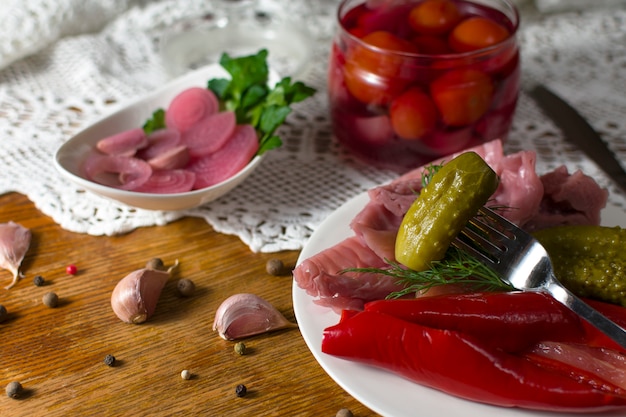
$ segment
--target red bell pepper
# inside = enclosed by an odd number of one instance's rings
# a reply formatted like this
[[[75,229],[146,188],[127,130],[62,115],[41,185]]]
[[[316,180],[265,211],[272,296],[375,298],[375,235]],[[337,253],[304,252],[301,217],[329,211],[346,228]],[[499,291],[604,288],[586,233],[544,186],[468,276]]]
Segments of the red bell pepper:
[[[530,292],[486,292],[484,293],[450,294],[410,299],[384,300],[370,302],[365,305],[365,310],[387,314],[408,321],[430,327],[442,329],[455,330],[476,336],[484,343],[511,352],[519,352],[541,341],[549,341],[554,340],[587,343],[588,335],[579,317],[574,313],[547,294]]]
[[[626,329],[626,308],[617,305],[590,299],[583,300],[593,308],[613,321],[620,326]],[[625,350],[616,342],[615,342],[603,333],[584,320],[581,321],[586,330],[588,340],[587,344],[592,346],[607,347],[619,351]]]
[[[481,342],[477,337],[457,331],[437,329],[409,322],[392,316],[371,311],[364,311],[345,319],[338,324],[325,329],[322,342],[322,351],[329,354],[389,370],[417,383],[437,389],[469,400],[507,407],[517,407],[566,412],[595,412],[626,406],[626,391],[594,375],[582,374],[572,367],[566,372],[557,372],[534,361],[532,356],[525,356],[509,353]]]

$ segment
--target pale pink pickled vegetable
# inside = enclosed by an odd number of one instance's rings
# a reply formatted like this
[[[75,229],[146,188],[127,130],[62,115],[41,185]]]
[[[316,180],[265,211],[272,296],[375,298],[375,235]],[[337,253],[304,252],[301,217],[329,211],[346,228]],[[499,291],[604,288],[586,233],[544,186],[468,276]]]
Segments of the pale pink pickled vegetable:
[[[245,167],[256,153],[259,145],[256,132],[251,125],[238,126],[235,113],[231,111],[220,111],[218,98],[208,88],[192,87],[182,92],[172,100],[165,114],[166,127],[154,131],[147,135],[139,127],[99,141],[99,151],[108,150],[111,154],[93,154],[82,166],[87,179],[103,185],[130,191],[154,193],[178,193],[188,191],[189,183],[193,183],[193,189],[205,188],[228,179]],[[145,141],[141,142],[137,138],[142,135]],[[125,147],[129,152],[121,152]],[[198,180],[199,175],[204,178]]]
[[[142,128],[135,128],[115,134],[111,136],[102,139],[97,142],[96,146],[98,150],[106,154],[112,155],[133,156],[140,149],[148,145],[148,141],[145,133]]]
[[[183,91],[172,100],[166,112],[165,121],[167,127],[178,130],[183,133],[196,124],[205,118],[218,112],[219,108],[219,103],[217,98],[213,92],[205,88],[193,87]]]
[[[235,130],[236,125],[236,118],[234,112],[230,111],[224,111],[212,115],[200,121],[183,134],[181,140],[181,144],[187,146],[191,157],[194,158],[204,157],[220,149],[229,139]]]
[[[150,166],[155,170],[172,169],[181,169],[186,167],[189,162],[190,158],[189,152],[187,147],[183,145],[179,145],[177,146],[166,150],[147,161]]]
[[[188,170],[178,169],[173,170],[162,170],[154,171],[147,181],[133,191],[149,193],[166,194],[187,192],[192,190],[195,182],[196,174]]]
[[[190,163],[188,169],[196,174],[195,189],[205,188],[221,182],[231,177],[244,168],[250,161],[257,152],[259,145],[257,135],[255,129],[250,125],[238,125],[233,135],[221,149],[205,157],[200,158]]]
[[[88,179],[97,183],[108,186],[125,190],[133,190],[140,186],[147,181],[153,171],[150,165],[145,161],[138,158],[121,156],[105,155],[93,155],[85,161],[84,168],[85,174]]]
[[[591,375],[595,375],[623,389],[626,389],[626,372],[624,369],[624,364],[626,360],[626,354],[609,349],[577,344],[562,343],[546,341],[538,343],[532,350],[532,354],[560,362],[573,367],[586,371]]]
[[[147,136],[148,143],[146,147],[138,151],[136,155],[138,157],[145,160],[149,160],[158,156],[170,149],[179,145],[181,136],[177,130],[165,128],[154,131]]]
[[[18,270],[24,257],[30,246],[32,235],[30,230],[15,222],[9,221],[10,222],[0,224],[0,267],[11,272],[13,276],[12,282],[4,288],[8,289],[15,285],[22,275]]]
[[[351,126],[358,134],[363,136],[363,139],[368,143],[379,145],[383,145],[392,141],[393,135],[393,128],[389,116],[385,115],[378,115],[380,116],[366,117],[357,117],[349,118],[344,122]]]

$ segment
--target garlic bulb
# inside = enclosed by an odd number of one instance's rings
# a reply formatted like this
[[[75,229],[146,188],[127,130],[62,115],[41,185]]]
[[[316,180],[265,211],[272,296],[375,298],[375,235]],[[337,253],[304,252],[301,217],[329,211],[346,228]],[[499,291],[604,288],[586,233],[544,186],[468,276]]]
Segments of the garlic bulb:
[[[4,288],[9,289],[15,285],[23,275],[18,271],[22,261],[30,246],[32,234],[30,230],[11,220],[10,222],[0,224],[0,268],[8,270],[13,274],[13,279],[11,283]]]
[[[267,332],[296,326],[297,325],[289,321],[271,304],[259,296],[252,294],[243,293],[231,296],[222,302],[216,312],[213,327],[224,340],[234,340]]]
[[[148,268],[140,269],[132,272],[118,282],[111,296],[111,305],[114,312],[120,320],[129,323],[139,324],[144,322],[152,316],[156,308],[157,303],[163,288],[168,280],[171,272],[177,265],[177,263],[167,270],[163,270]]]

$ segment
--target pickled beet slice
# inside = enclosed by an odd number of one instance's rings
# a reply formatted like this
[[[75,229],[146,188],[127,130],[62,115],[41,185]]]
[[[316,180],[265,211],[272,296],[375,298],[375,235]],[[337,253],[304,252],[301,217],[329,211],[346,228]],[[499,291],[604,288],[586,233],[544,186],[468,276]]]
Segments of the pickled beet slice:
[[[146,146],[148,142],[146,135],[142,128],[135,128],[118,133],[100,140],[96,143],[96,148],[103,153],[111,155],[132,156],[140,149]]]
[[[147,160],[154,158],[175,147],[180,144],[181,136],[177,130],[165,128],[154,131],[147,136],[148,145],[137,152],[136,156],[142,159]]]
[[[237,125],[232,136],[222,148],[209,155],[191,162],[188,169],[196,174],[196,180],[194,185],[194,189],[199,189],[208,187],[219,183],[233,176],[245,167],[257,152],[259,145],[255,129],[250,125]]]
[[[212,115],[200,121],[183,134],[181,140],[181,144],[187,146],[191,157],[196,158],[207,156],[221,148],[228,140],[235,130],[236,124],[236,117],[234,112],[230,111],[224,111]]]
[[[196,174],[188,170],[178,169],[174,169],[172,170],[162,170],[154,171],[147,181],[133,191],[148,193],[167,194],[187,192],[191,190],[195,182]]]
[[[151,175],[153,171],[150,165],[145,161],[138,158],[115,155],[93,155],[85,161],[84,168],[85,176],[90,180],[103,185],[130,191],[134,190],[145,183]]]
[[[168,128],[175,129],[181,132],[185,132],[200,121],[208,116],[216,113],[219,108],[219,103],[217,98],[212,91],[204,88],[197,87],[193,87],[183,91],[174,98],[170,103],[165,116],[165,121]]]

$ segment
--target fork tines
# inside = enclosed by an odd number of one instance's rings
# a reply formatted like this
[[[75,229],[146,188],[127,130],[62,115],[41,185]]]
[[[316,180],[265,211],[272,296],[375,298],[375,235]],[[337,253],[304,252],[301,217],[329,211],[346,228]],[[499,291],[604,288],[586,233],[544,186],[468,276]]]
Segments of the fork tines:
[[[453,242],[452,245],[458,249],[466,252],[478,259],[489,264],[498,264],[502,253],[507,251],[507,241],[515,240],[516,237],[511,228],[516,226],[490,209],[484,207],[479,210],[478,214],[469,221],[468,225],[464,228]]]

